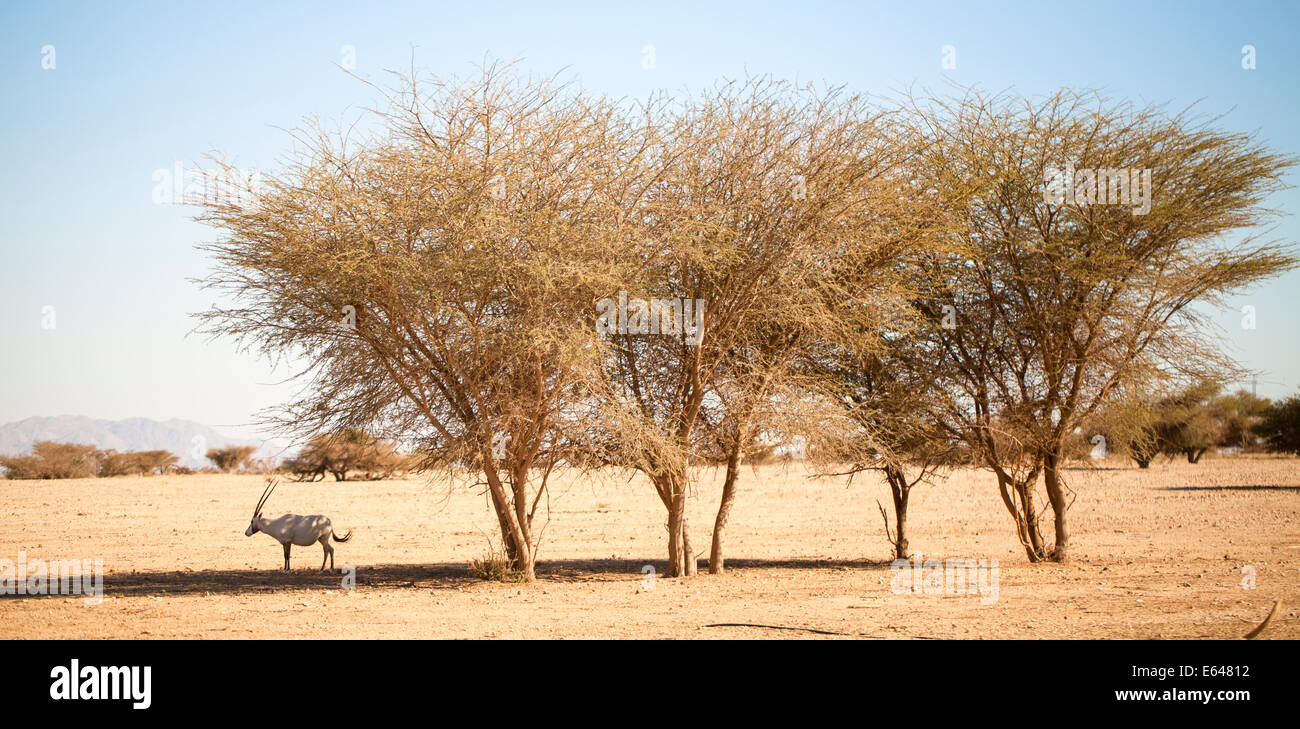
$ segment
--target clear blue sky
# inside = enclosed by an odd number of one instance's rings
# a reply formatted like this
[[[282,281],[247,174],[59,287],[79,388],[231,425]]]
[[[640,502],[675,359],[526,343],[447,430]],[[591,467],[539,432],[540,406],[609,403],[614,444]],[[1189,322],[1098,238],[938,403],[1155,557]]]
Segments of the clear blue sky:
[[[939,89],[945,80],[1036,95],[1063,86],[1103,88],[1118,97],[1198,105],[1206,113],[1227,113],[1223,127],[1256,131],[1277,150],[1299,155],[1300,3],[1023,2],[763,3],[602,3],[374,2],[357,3],[89,3],[7,2],[0,6],[0,142],[4,169],[0,179],[0,423],[38,415],[181,417],[238,430],[257,411],[289,394],[267,363],[191,334],[190,313],[207,308],[211,297],[186,280],[204,274],[207,262],[192,246],[214,234],[191,220],[195,208],[153,205],[154,171],[223,151],[243,167],[271,169],[290,143],[284,131],[309,114],[336,120],[375,100],[372,91],[340,70],[344,46],[355,47],[357,74],[379,80],[385,69],[408,67],[413,49],[418,67],[441,74],[465,72],[485,57],[520,59],[527,70],[566,73],[590,90],[643,99],[653,89],[693,89],[749,73],[844,84],[868,93],[887,93],[914,83]],[[1300,271],[1238,301],[1257,307],[1257,329],[1242,330],[1239,310],[1220,316],[1241,361],[1263,371],[1260,394],[1287,395],[1300,386]],[[1300,211],[1300,195],[1292,189],[1270,202],[1289,216]],[[1297,219],[1284,217],[1274,233],[1280,239],[1300,240]],[[955,46],[957,68],[941,69],[941,47]],[[1257,69],[1243,70],[1241,48],[1255,46]],[[41,328],[44,306],[55,306],[55,328]],[[42,68],[46,45],[54,46],[55,69]],[[643,48],[654,46],[654,69],[643,69]]]

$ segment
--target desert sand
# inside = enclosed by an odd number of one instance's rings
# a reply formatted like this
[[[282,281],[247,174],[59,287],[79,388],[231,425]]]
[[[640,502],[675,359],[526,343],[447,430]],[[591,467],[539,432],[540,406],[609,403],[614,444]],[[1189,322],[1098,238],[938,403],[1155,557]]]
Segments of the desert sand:
[[[263,476],[205,475],[61,481],[0,481],[0,559],[103,559],[104,600],[90,606],[79,596],[0,596],[0,638],[727,638],[1240,638],[1263,618],[1276,599],[1284,605],[1263,638],[1300,638],[1300,458],[1208,457],[1198,465],[1160,462],[1145,471],[1115,461],[1096,469],[1072,469],[1072,560],[1067,564],[1029,565],[988,472],[964,469],[914,491],[909,530],[912,550],[924,558],[998,560],[997,601],[970,595],[896,593],[878,501],[889,504],[886,486],[873,476],[811,480],[801,466],[745,468],[727,534],[728,574],[708,576],[705,563],[722,474],[703,471],[689,517],[702,574],[692,579],[662,578],[666,555],[665,513],[647,481],[622,475],[561,479],[540,511],[545,527],[536,584],[485,582],[472,576],[468,562],[489,552],[497,526],[486,497],[472,486],[427,481],[281,483],[265,513],[322,513],[354,538],[336,546],[336,567],[355,567],[355,589],[344,589],[340,573],[320,573],[321,547],[295,547],[292,573],[281,573],[282,548],[266,535],[244,536]],[[746,623],[777,627],[707,627],[719,623]]]

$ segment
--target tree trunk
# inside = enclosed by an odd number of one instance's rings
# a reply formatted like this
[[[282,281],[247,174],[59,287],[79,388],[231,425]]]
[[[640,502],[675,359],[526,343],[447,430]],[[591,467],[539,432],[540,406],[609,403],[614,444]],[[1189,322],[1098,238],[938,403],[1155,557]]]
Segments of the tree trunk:
[[[518,553],[513,540],[508,522],[502,509],[498,506],[493,498],[494,510],[497,514],[501,532],[502,542],[506,557],[512,565],[517,567],[518,563]]]
[[[682,492],[682,499],[683,507],[680,521],[681,527],[681,540],[685,569],[684,576],[695,576],[698,572],[698,564],[691,543],[689,531],[688,517],[686,509],[688,499],[684,486]]]
[[[1034,505],[1033,492],[1034,483],[1027,480],[1017,485],[1025,511],[1025,519],[1029,543],[1027,551],[1031,562],[1042,562],[1046,556],[1039,526],[1037,510]]]
[[[535,560],[533,540],[529,510],[529,500],[527,486],[527,481],[529,470],[526,464],[517,468],[513,468],[509,473],[510,481],[509,486],[513,498],[516,517],[524,542],[529,546],[529,555]]]
[[[1033,505],[1032,481],[1016,481],[999,473],[998,477],[1000,491],[1005,505],[1016,524],[1019,539],[1026,550],[1027,556],[1031,563],[1042,562],[1045,556],[1042,546],[1042,540],[1038,525],[1037,513]],[[1020,503],[1016,504],[1013,494],[1020,496]]]
[[[504,487],[494,466],[489,465],[484,470],[493,504],[504,531],[504,542],[507,555],[526,582],[531,582],[535,580],[534,556],[531,545],[512,508]]]
[[[1066,514],[1068,505],[1064,490],[1064,485],[1061,481],[1059,469],[1062,459],[1059,445],[1056,452],[1046,454],[1044,458],[1044,482],[1054,514],[1055,538],[1055,547],[1050,557],[1053,562],[1068,562],[1068,547],[1069,537]]]
[[[664,478],[663,488],[661,492],[668,510],[667,526],[668,534],[668,563],[667,577],[679,577],[685,575],[685,560],[683,556],[684,552],[682,541],[682,517],[684,510],[684,503],[671,475]]]
[[[887,481],[890,487],[895,510],[895,536],[894,543],[896,559],[901,559],[905,560],[910,558],[909,544],[906,534],[908,500],[910,495],[910,487],[907,481],[905,472],[899,467],[891,465],[886,467],[885,472]]]
[[[728,454],[726,475],[719,507],[715,520],[709,562],[709,573],[714,574],[721,574],[725,572],[725,568],[723,552],[723,534],[735,496],[735,488],[738,476],[739,460],[739,448]]]
[[[642,470],[654,486],[667,512],[666,528],[668,533],[668,564],[666,575],[671,578],[697,575],[698,567],[690,540],[688,517],[688,476],[685,468],[670,465],[666,467],[655,467]]]
[[[666,473],[656,474],[650,477],[668,511],[667,527],[668,535],[668,566],[667,577],[678,577],[696,575],[698,570],[691,549],[687,511],[686,475],[683,471],[674,470]]]

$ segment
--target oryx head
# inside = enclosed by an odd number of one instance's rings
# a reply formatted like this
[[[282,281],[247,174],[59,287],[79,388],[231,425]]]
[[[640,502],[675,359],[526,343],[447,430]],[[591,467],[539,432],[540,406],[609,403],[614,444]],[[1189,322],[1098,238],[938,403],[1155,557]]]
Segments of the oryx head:
[[[261,496],[255,509],[249,526],[245,533],[246,536],[251,536],[259,531],[257,521],[261,514],[263,506],[279,481],[269,481],[268,485]]]

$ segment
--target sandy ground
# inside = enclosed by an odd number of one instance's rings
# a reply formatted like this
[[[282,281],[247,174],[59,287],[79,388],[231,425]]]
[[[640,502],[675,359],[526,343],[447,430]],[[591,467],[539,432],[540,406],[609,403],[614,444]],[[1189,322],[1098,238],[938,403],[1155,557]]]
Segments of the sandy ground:
[[[43,482],[0,481],[0,559],[103,559],[104,602],[88,606],[80,596],[0,596],[0,638],[818,638],[822,633],[746,627],[705,627],[717,623],[753,623],[885,638],[1236,638],[1260,621],[1277,598],[1284,604],[1265,638],[1300,638],[1300,459],[1207,457],[1201,464],[1160,463],[1145,472],[1115,463],[1101,470],[1072,470],[1073,561],[1066,565],[1028,565],[988,473],[968,470],[914,491],[910,543],[923,557],[998,560],[997,595],[896,593],[877,500],[889,504],[885,486],[874,478],[811,480],[798,468],[746,469],[728,531],[728,575],[703,574],[720,479],[713,470],[703,473],[690,516],[703,573],[693,579],[656,578],[642,572],[648,564],[662,575],[666,551],[665,514],[649,485],[640,478],[570,479],[553,490],[536,585],[489,583],[472,577],[467,563],[487,553],[496,524],[485,497],[470,488],[415,481],[280,485],[266,512],[324,513],[355,538],[336,547],[336,566],[355,565],[355,589],[345,590],[339,574],[319,574],[320,547],[295,548],[292,574],[280,573],[281,547],[266,535],[243,536],[263,479],[256,476],[199,476]]]

